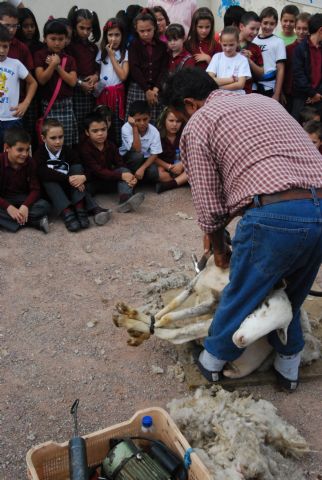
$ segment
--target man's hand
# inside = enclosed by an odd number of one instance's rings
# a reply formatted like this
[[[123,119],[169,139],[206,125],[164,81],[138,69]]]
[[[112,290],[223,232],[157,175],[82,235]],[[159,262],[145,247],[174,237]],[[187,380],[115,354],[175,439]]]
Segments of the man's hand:
[[[225,269],[229,268],[230,263],[231,251],[229,248],[223,253],[214,253],[214,257],[215,265],[223,269]]]
[[[143,167],[140,167],[135,173],[135,175],[136,179],[141,180],[142,180],[144,176],[145,170]]]
[[[224,269],[229,268],[230,259],[231,255],[231,250],[228,244],[226,243],[225,238],[224,229],[217,231],[210,234],[205,234],[203,238],[204,255],[209,255],[213,250],[214,256],[215,265],[219,267]]]

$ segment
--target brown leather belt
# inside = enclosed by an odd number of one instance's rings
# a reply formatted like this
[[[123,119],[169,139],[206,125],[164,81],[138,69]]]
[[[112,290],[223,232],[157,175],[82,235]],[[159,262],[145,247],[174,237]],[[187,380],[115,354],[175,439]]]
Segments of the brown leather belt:
[[[314,199],[311,191],[307,189],[292,189],[288,190],[271,194],[263,194],[258,196],[259,201],[261,206],[263,206],[275,203],[292,200],[309,199]],[[322,199],[322,188],[315,189],[317,198]],[[251,204],[245,208],[257,208],[258,204],[253,200]]]

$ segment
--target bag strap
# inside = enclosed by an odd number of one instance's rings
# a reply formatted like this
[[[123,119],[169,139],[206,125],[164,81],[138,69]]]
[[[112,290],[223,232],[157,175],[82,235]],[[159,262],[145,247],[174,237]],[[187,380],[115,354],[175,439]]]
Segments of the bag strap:
[[[53,94],[50,100],[44,113],[44,114],[43,118],[46,119],[46,118],[50,112],[51,109],[58,95],[61,88],[62,83],[62,79],[63,78],[59,77]],[[67,62],[67,58],[66,56],[62,59],[61,68],[64,70],[65,67]]]

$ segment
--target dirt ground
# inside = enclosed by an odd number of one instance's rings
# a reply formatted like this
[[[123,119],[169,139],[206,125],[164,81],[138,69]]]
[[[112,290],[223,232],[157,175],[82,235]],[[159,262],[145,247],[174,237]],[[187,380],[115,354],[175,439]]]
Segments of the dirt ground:
[[[1,383],[0,398],[1,462],[0,479],[26,479],[25,455],[30,447],[51,439],[59,442],[67,440],[72,435],[72,418],[68,410],[75,399],[80,397],[79,420],[81,433],[85,434],[127,419],[138,409],[152,405],[165,406],[170,399],[188,394],[187,385],[167,376],[167,367],[176,363],[176,351],[172,345],[153,338],[138,348],[128,347],[126,332],[115,327],[112,322],[113,307],[119,300],[135,307],[146,303],[147,285],[135,279],[137,270],[149,272],[162,268],[172,269],[192,276],[191,253],[201,254],[201,234],[196,223],[189,188],[158,195],[148,188],[146,201],[137,213],[129,214],[114,213],[111,221],[104,227],[94,227],[76,234],[70,234],[59,220],[52,220],[49,236],[30,228],[15,234],[0,231],[0,308],[1,328],[0,335]],[[296,427],[307,440],[312,450],[300,463],[307,478],[316,480],[322,472],[322,379],[300,385],[298,391],[291,395],[276,391],[275,386],[253,387],[249,391],[274,403],[280,414]],[[100,197],[101,203],[111,208],[116,207],[115,198]],[[176,246],[185,254],[176,262],[170,250]],[[164,374],[153,373],[152,366],[162,367]],[[194,219],[182,219],[177,212],[183,212]]]

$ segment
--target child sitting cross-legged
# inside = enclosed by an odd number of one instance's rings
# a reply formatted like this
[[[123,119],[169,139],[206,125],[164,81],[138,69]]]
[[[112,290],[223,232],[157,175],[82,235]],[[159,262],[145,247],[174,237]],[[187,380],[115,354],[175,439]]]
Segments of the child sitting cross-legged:
[[[28,133],[20,127],[11,127],[4,132],[4,153],[0,153],[0,225],[10,231],[15,232],[25,226],[29,226],[39,229],[46,233],[49,232],[47,215],[50,209],[50,205],[47,201],[40,198],[40,186],[36,174],[35,162],[29,157],[30,143],[30,137]]]
[[[119,196],[119,204],[117,211],[124,213],[136,210],[143,201],[145,196],[142,192],[134,194],[133,190],[137,183],[137,179],[124,164],[116,146],[108,140],[108,128],[106,116],[94,112],[86,117],[84,121],[85,132],[85,136],[79,146],[79,153],[85,168],[86,175],[89,179],[89,191],[94,194],[99,191],[108,193],[117,189]]]
[[[86,178],[77,152],[64,144],[64,131],[63,126],[57,119],[46,119],[42,128],[42,137],[44,144],[40,146],[34,155],[34,159],[37,163],[38,175],[45,190],[57,214],[61,216],[67,229],[71,232],[75,232],[90,227],[87,209],[94,215],[94,222],[99,225],[105,224],[110,217],[110,213],[98,206],[86,189]]]
[[[122,144],[119,150],[120,154],[124,157],[125,163],[135,176],[136,180],[144,180],[155,183],[159,180],[158,166],[155,163],[156,158],[162,151],[160,135],[159,131],[150,122],[151,116],[148,101],[138,100],[131,103],[129,110],[129,115],[127,123],[122,128]]]
[[[182,128],[182,123],[174,114],[168,106],[164,110],[159,120],[158,125],[161,137],[162,149],[163,150],[156,160],[159,172],[159,181],[156,186],[156,192],[159,194],[167,190],[173,189],[188,183],[188,178],[181,161],[180,160],[180,152],[179,145]]]

